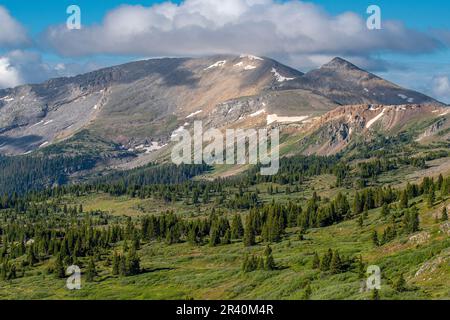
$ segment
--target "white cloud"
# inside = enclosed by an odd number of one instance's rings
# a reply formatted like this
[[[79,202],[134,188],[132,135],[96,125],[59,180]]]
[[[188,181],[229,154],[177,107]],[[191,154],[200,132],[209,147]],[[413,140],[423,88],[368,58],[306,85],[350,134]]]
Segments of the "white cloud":
[[[16,86],[22,82],[19,73],[15,68],[11,66],[10,61],[8,58],[4,57],[0,57],[0,88],[12,87]]]
[[[433,93],[437,98],[447,102],[450,102],[450,80],[449,76],[443,75],[439,75],[441,76],[435,76],[432,80],[432,91]]]
[[[24,27],[12,17],[6,9],[2,6],[0,6],[0,47],[9,47],[20,46],[25,45],[30,43],[27,33]]]
[[[151,56],[185,56],[224,53],[234,53],[247,52],[279,58],[286,62],[320,60],[320,56],[332,56],[337,55],[361,57],[368,57],[380,52],[394,52],[409,53],[431,52],[440,46],[439,42],[426,34],[406,28],[403,24],[391,21],[383,21],[383,30],[370,31],[366,27],[365,16],[350,12],[332,16],[315,4],[292,0],[282,3],[272,0],[187,0],[179,5],[167,2],[149,7],[125,5],[109,12],[100,25],[85,26],[80,30],[69,30],[63,26],[49,27],[44,36],[45,41],[58,52],[64,55],[73,56],[96,54],[133,54]]]
[[[27,83],[40,83],[50,78],[66,76],[72,76],[78,74],[87,72],[98,69],[104,65],[93,63],[79,63],[67,62],[47,63],[43,61],[40,53],[32,51],[20,50],[13,50],[0,57],[0,88],[14,87],[15,86]]]

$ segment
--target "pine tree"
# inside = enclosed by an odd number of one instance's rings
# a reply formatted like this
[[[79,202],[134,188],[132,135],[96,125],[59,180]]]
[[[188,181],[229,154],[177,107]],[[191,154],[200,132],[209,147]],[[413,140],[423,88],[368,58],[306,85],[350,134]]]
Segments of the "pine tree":
[[[448,221],[448,215],[447,208],[444,206],[442,210],[441,219],[441,221]]]
[[[241,239],[244,234],[244,230],[241,217],[241,216],[237,214],[233,216],[233,217],[231,225],[231,238],[234,239]]]
[[[228,228],[225,232],[224,236],[222,240],[222,244],[230,244],[231,242],[231,233],[229,229]]]
[[[340,273],[342,270],[342,262],[338,251],[335,251],[333,254],[332,259],[330,265],[330,269],[331,273],[336,274]]]
[[[308,283],[305,288],[305,290],[302,295],[302,300],[309,300],[312,294],[312,289],[310,284]]]
[[[112,263],[112,274],[115,275],[119,275],[120,271],[120,258],[117,253],[118,252],[114,251]]]
[[[403,273],[401,273],[398,277],[393,283],[393,287],[396,291],[401,292],[405,291],[406,289],[406,282],[404,278]]]
[[[358,221],[358,225],[361,229],[362,228],[364,224],[364,220],[362,215],[360,215],[357,221]]]
[[[434,204],[435,200],[435,193],[434,188],[431,188],[431,189],[427,197],[427,204],[428,208],[432,208]]]
[[[265,259],[264,260],[264,269],[268,271],[274,270],[276,268],[274,259],[272,254],[272,250],[270,246],[268,245],[267,245],[264,252]]]
[[[92,282],[94,279],[96,275],[96,269],[93,257],[92,256],[89,260],[89,261],[86,272],[86,279],[88,282]]]
[[[218,228],[215,226],[214,225],[211,229],[210,234],[210,240],[209,245],[213,247],[219,244],[220,242],[220,236]]]
[[[400,197],[400,207],[403,208],[408,208],[409,198],[408,200],[408,195],[406,190],[403,190]]]
[[[385,202],[382,207],[381,213],[381,217],[385,218],[386,217],[390,214],[390,210],[388,205]]]
[[[330,268],[331,261],[333,257],[333,252],[330,248],[321,260],[320,270],[323,271],[328,271]]]
[[[314,253],[313,261],[312,265],[313,269],[319,269],[320,267],[320,260],[319,256],[317,252]]]
[[[140,273],[140,259],[137,254],[135,250],[130,250],[130,254],[129,252],[126,262],[127,270],[127,275],[136,275]]]
[[[375,229],[372,234],[372,242],[375,246],[379,246],[380,244],[377,231]]]
[[[371,299],[374,300],[380,300],[379,291],[378,289],[373,289],[372,292]]]
[[[56,259],[55,262],[54,267],[54,271],[55,275],[59,278],[64,278],[65,276],[65,271],[63,262],[60,254],[58,254]]]
[[[247,216],[246,223],[244,231],[244,236],[243,243],[244,241],[244,246],[252,246],[256,243],[255,236],[255,231],[254,226],[251,220],[251,216]]]

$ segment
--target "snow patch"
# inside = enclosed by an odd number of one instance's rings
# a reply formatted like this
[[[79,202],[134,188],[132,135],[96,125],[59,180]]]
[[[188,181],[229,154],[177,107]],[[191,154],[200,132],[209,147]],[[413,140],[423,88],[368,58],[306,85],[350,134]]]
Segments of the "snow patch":
[[[399,97],[405,100],[409,98],[405,95],[403,94],[398,94],[398,98]]]
[[[179,134],[185,130],[185,126],[180,126],[179,128],[172,132],[171,137],[171,139],[173,139],[178,136],[181,135]]]
[[[50,142],[46,141],[40,145],[39,148],[43,147],[49,144],[49,143]]]
[[[6,96],[0,99],[2,101],[9,102],[14,101],[14,98],[9,96]]]
[[[272,68],[271,72],[273,73],[275,77],[278,82],[282,82],[294,80],[296,78],[290,78],[283,76],[274,68]]]
[[[203,112],[203,110],[199,110],[195,112],[188,115],[186,118],[187,119],[191,118]]]
[[[203,70],[207,70],[219,67],[223,67],[226,63],[228,61],[224,60],[222,61],[218,61],[212,65],[211,65],[208,67]]]
[[[145,151],[146,154],[150,153],[154,151],[156,151],[166,146],[168,144],[161,145],[160,146],[158,142],[151,142],[151,144],[149,145],[145,145],[143,144],[136,147],[135,150],[144,151]]]
[[[246,58],[252,60],[257,60],[264,61],[264,59],[260,57],[252,55],[246,55],[244,54],[239,57],[241,58]]]
[[[384,109],[381,113],[374,118],[367,122],[366,127],[366,129],[368,129],[376,122],[381,119],[384,115],[385,110]]]
[[[256,117],[262,114],[266,113],[265,109],[261,109],[261,110],[255,112],[251,114],[250,113],[250,117]]]
[[[268,125],[274,123],[274,122],[283,123],[287,123],[302,122],[310,117],[308,116],[299,116],[293,117],[283,116],[279,116],[276,114],[270,114],[268,115],[267,116],[267,123]]]
[[[49,120],[47,121],[43,124],[44,126],[49,124],[55,121],[53,120]]]
[[[240,67],[244,66],[244,64],[241,60],[241,62],[235,64],[234,66],[236,67]]]
[[[249,71],[247,70],[252,70],[258,68],[256,66],[248,65],[244,67],[244,70]]]

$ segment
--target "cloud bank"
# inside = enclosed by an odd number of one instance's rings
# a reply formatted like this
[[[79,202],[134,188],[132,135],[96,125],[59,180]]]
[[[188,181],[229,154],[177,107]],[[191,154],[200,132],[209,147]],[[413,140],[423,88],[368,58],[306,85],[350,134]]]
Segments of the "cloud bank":
[[[0,6],[0,47],[15,47],[20,46],[29,45],[31,41],[28,36],[25,28],[17,21],[12,17],[6,8]]]
[[[167,2],[149,7],[125,5],[109,12],[100,25],[86,26],[80,30],[69,30],[64,26],[52,26],[45,32],[43,39],[50,48],[65,56],[80,56],[96,54],[109,54],[159,56],[187,56],[224,53],[235,53],[248,52],[278,58],[282,57],[285,62],[293,61],[314,63],[336,55],[367,58],[378,53],[393,52],[410,54],[432,52],[440,47],[441,43],[429,35],[407,28],[403,24],[393,21],[383,21],[382,30],[367,30],[365,12],[360,15],[350,12],[332,16],[316,5],[294,0],[282,3],[271,0],[187,0],[179,5]]]

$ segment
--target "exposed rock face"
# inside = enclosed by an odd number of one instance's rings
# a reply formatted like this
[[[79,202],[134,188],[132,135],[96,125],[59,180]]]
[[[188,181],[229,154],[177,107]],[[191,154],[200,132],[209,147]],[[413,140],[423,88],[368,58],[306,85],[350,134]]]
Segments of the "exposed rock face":
[[[310,71],[303,76],[295,80],[281,85],[284,88],[299,88],[309,90],[322,95],[343,105],[366,104],[384,104],[388,105],[399,104],[412,104],[437,103],[437,101],[420,93],[402,88],[375,75],[361,69],[347,61],[340,58],[336,58],[319,69]]]
[[[422,244],[427,242],[430,238],[430,234],[427,232],[421,232],[417,234],[411,236],[408,241],[411,243],[416,244]]]
[[[448,221],[440,225],[440,230],[445,234],[450,236],[450,221]]]
[[[368,134],[381,128],[386,132],[429,114],[436,117],[447,111],[437,106],[404,104],[408,101],[432,103],[436,101],[421,94],[403,89],[338,58],[318,69],[305,74],[270,59],[251,56],[223,55],[196,59],[158,59],[134,62],[101,70],[70,78],[52,79],[42,84],[21,86],[13,89],[0,90],[0,154],[12,155],[27,153],[65,139],[84,129],[107,141],[122,145],[124,149],[137,150],[140,145],[146,150],[152,150],[153,143],[157,142],[159,147],[167,144],[173,132],[182,127],[189,128],[195,120],[203,120],[205,127],[222,128],[232,126],[248,127],[275,126],[288,127],[314,136],[316,140],[312,146],[306,141],[307,153],[332,154],[341,151],[356,135]],[[430,128],[430,135],[443,129],[446,125]],[[340,104],[355,104],[361,102],[370,104],[339,107]]]
[[[422,264],[422,265],[416,273],[414,278],[420,278],[425,279],[430,277],[441,265],[446,264],[450,261],[450,250],[446,249],[437,256],[429,260]]]
[[[300,72],[282,65],[270,59],[250,56],[218,56],[200,59],[159,59],[135,62],[119,66],[108,68],[71,78],[54,79],[38,85],[28,85],[0,91],[0,154],[21,154],[70,136],[81,129],[87,128],[107,139],[126,144],[132,141],[138,145],[148,141],[167,141],[174,130],[185,122],[187,116],[202,110],[200,117],[205,116],[215,107],[224,101],[258,95],[280,81],[280,77],[292,79],[304,75]]]

